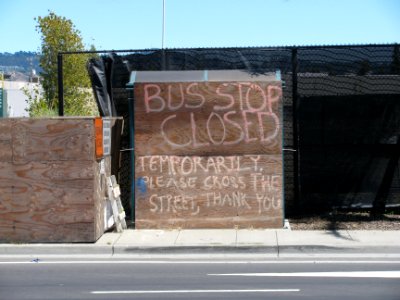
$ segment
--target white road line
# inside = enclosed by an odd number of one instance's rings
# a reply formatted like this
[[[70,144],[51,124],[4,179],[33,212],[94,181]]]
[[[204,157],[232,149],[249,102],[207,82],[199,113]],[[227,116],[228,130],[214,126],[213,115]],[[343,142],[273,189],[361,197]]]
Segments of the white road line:
[[[91,294],[168,294],[199,293],[277,293],[296,292],[300,292],[300,289],[246,289],[230,290],[226,289],[224,290],[219,290],[157,290],[141,290],[111,291],[92,291]]]
[[[292,260],[284,261],[274,260],[252,261],[207,260],[180,260],[176,261],[170,260],[154,260],[150,261],[142,260],[75,260],[67,260],[55,261],[38,258],[36,259],[31,258],[30,260],[22,261],[0,261],[0,265],[25,264],[96,264],[256,264],[326,264],[400,264],[400,261],[380,260],[356,260],[352,261],[346,260]]]
[[[350,278],[400,278],[400,271],[350,271],[348,272],[304,272],[282,273],[242,273],[220,274],[207,274],[210,276],[236,276],[259,277],[327,277]]]

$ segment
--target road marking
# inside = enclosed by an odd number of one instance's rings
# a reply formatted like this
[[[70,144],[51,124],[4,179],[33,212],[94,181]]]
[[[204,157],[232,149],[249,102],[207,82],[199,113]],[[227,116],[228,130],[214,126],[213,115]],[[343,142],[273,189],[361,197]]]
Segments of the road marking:
[[[348,272],[304,272],[282,273],[242,273],[220,274],[207,274],[210,276],[237,276],[260,277],[328,277],[351,278],[400,278],[400,271],[350,271]]]
[[[195,293],[283,293],[296,292],[300,292],[300,289],[240,289],[236,290],[224,289],[219,290],[157,290],[143,290],[111,291],[92,291],[91,294],[174,294]]]
[[[237,260],[239,261],[231,260],[176,260],[178,261],[170,260],[155,260],[151,261],[143,260],[60,260],[49,260],[38,258],[34,259],[32,258],[25,261],[0,261],[0,265],[11,264],[400,264],[400,261],[380,260],[357,260],[353,261],[345,260],[289,260],[285,261],[273,260],[251,261]]]

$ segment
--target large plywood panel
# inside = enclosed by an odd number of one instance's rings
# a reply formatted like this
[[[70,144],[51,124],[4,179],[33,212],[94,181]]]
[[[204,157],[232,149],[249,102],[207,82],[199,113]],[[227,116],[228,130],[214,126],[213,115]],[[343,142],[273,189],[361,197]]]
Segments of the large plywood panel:
[[[152,82],[136,83],[134,87],[135,143],[135,182],[136,228],[231,228],[235,227],[254,228],[278,228],[283,226],[282,185],[282,94],[280,82],[272,81],[255,81],[176,82]]]
[[[104,231],[104,224],[103,220],[106,186],[104,182],[104,176],[110,176],[110,157],[105,157],[105,164],[101,167],[94,154],[94,126],[93,118],[21,119],[0,119],[0,242],[93,242],[99,238]],[[111,120],[113,127],[116,120]]]
[[[137,83],[134,88],[135,108],[135,148],[136,160],[135,164],[136,180],[135,184],[136,224],[137,228],[231,228],[235,227],[278,228],[283,226],[282,171],[282,90],[279,82],[272,81],[184,82],[164,82]]]

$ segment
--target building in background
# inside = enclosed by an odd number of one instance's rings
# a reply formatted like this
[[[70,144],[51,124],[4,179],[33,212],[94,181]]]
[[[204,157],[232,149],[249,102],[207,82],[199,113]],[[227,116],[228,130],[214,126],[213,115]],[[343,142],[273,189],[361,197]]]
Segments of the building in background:
[[[39,88],[39,79],[34,70],[33,69],[30,76],[17,72],[0,74],[0,117],[28,117],[29,115],[27,110],[28,106],[27,102],[28,98],[24,92],[24,90],[32,91],[35,89]]]

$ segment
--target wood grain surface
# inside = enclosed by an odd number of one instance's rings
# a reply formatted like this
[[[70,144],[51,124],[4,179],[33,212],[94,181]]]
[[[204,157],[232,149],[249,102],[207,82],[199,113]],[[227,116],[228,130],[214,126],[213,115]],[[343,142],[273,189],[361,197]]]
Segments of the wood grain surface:
[[[187,82],[137,83],[134,88],[135,144],[135,188],[136,218],[135,223],[137,228],[279,228],[283,227],[282,170],[282,90],[279,82],[232,82]]]
[[[225,82],[195,82],[193,83],[139,83],[135,85],[135,151],[137,155],[188,155],[265,154],[276,154],[281,153],[282,138],[281,133],[282,124],[281,109],[281,89],[279,83],[255,82]]]
[[[12,137],[11,133],[12,123],[10,119],[1,119],[0,126],[0,162],[5,161],[11,161],[12,159]]]
[[[281,228],[283,223],[282,208],[282,160],[280,155],[245,155],[243,156],[142,156],[137,158],[135,167],[136,173],[135,191],[136,209],[136,228],[232,228],[236,227],[249,228]]]
[[[101,172],[100,161],[95,160],[94,151],[94,123],[93,118],[61,118],[57,119],[0,119],[0,242],[94,242],[104,233],[104,199],[106,191],[104,177],[110,175],[110,157],[105,157],[103,171]]]
[[[38,121],[34,119],[21,119],[14,122],[12,127],[13,143],[13,160],[16,162],[39,161],[85,160],[93,160],[94,156],[94,146],[93,142],[94,138],[93,124],[93,120],[89,119],[51,119]]]

